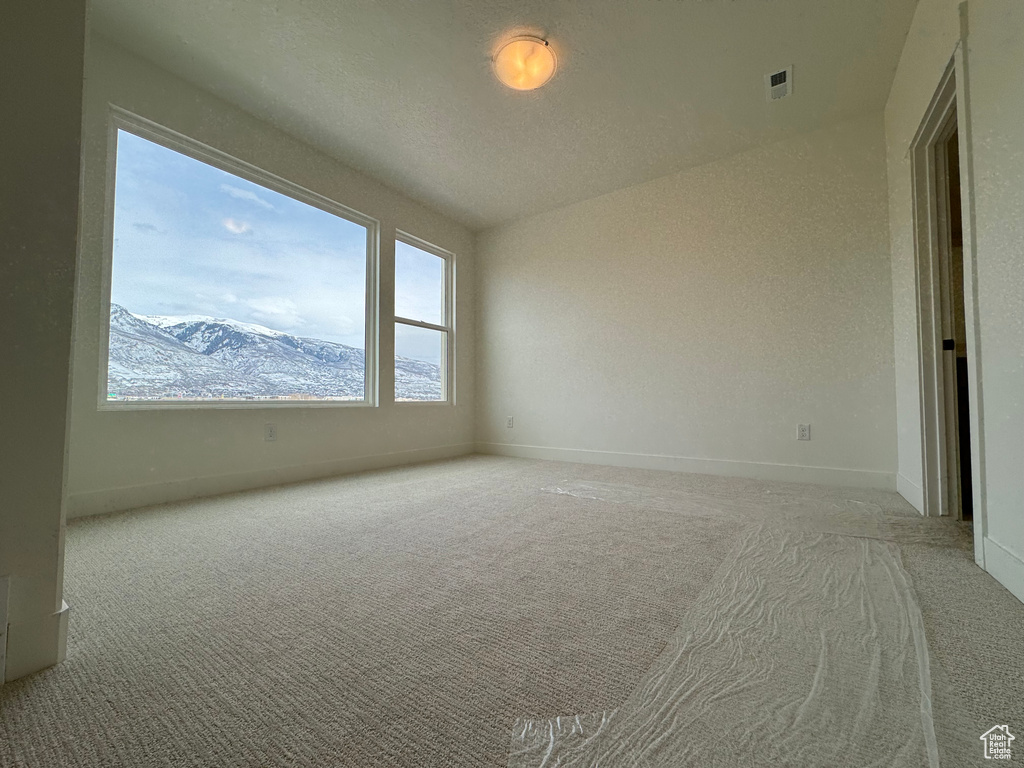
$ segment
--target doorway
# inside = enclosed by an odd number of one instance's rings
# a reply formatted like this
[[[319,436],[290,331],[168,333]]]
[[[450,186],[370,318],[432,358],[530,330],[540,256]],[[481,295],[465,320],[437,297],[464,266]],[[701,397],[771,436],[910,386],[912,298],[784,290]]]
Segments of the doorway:
[[[939,271],[938,284],[942,353],[941,358],[945,431],[944,445],[948,502],[946,513],[961,520],[973,520],[973,500],[970,455],[970,430],[969,381],[964,286],[964,248],[960,182],[959,137],[955,109],[936,147],[936,188]]]
[[[930,516],[944,516],[983,523],[977,505],[980,458],[977,436],[979,406],[974,379],[979,366],[976,333],[970,206],[969,164],[961,163],[961,146],[965,146],[963,108],[957,92],[958,75],[963,75],[959,52],[947,69],[912,144],[916,286],[918,334],[923,497],[923,512]]]

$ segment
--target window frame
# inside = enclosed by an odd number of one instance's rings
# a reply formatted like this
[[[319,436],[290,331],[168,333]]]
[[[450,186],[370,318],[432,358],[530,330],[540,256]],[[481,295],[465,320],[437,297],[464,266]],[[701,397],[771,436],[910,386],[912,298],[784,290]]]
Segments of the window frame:
[[[380,224],[378,220],[197,140],[111,104],[109,105],[104,208],[103,270],[100,300],[99,351],[97,406],[100,411],[197,409],[344,408],[379,407],[379,300]],[[110,314],[113,267],[114,223],[116,186],[117,140],[119,129],[325,212],[366,228],[366,251],[364,321],[364,392],[362,400],[301,400],[297,401],[253,400],[112,401],[107,399],[108,387]]]
[[[441,383],[443,398],[439,400],[398,400],[393,391],[394,404],[419,406],[430,405],[455,405],[455,354],[457,342],[455,324],[455,279],[456,255],[452,252],[423,240],[407,232],[395,229],[395,241],[418,249],[442,259],[444,265],[443,286],[443,325],[408,318],[393,314],[394,325],[400,324],[442,332],[444,336],[444,363],[441,367]],[[395,283],[397,284],[397,265],[394,270]]]

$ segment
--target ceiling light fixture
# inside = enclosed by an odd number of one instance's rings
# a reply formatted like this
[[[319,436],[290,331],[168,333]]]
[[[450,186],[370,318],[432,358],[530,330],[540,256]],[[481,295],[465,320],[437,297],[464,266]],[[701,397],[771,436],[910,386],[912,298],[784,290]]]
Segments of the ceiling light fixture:
[[[518,36],[504,43],[493,57],[494,73],[503,84],[513,89],[522,91],[536,89],[548,82],[554,74],[556,63],[555,56],[547,41],[531,36]]]

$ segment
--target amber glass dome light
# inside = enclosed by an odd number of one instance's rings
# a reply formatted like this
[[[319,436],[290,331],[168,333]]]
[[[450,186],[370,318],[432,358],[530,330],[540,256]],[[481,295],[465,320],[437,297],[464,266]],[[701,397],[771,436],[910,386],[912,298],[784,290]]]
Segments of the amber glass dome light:
[[[518,36],[504,43],[498,50],[493,59],[494,71],[499,80],[505,85],[516,90],[532,90],[538,88],[548,82],[554,74],[556,63],[555,55],[546,41],[532,36]]]

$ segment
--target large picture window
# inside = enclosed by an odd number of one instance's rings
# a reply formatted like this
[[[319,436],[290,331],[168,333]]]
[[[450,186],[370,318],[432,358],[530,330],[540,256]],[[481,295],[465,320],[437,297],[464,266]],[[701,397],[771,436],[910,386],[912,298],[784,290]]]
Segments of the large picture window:
[[[371,278],[375,263],[376,223],[335,203],[187,140],[117,115],[114,125],[114,181],[106,403],[180,404],[313,401],[370,402],[374,364],[367,356],[375,314]]]
[[[454,258],[452,254],[401,233],[395,245],[395,397],[397,401],[413,402],[450,401],[451,395],[449,387],[453,341],[453,322],[451,300]]]

